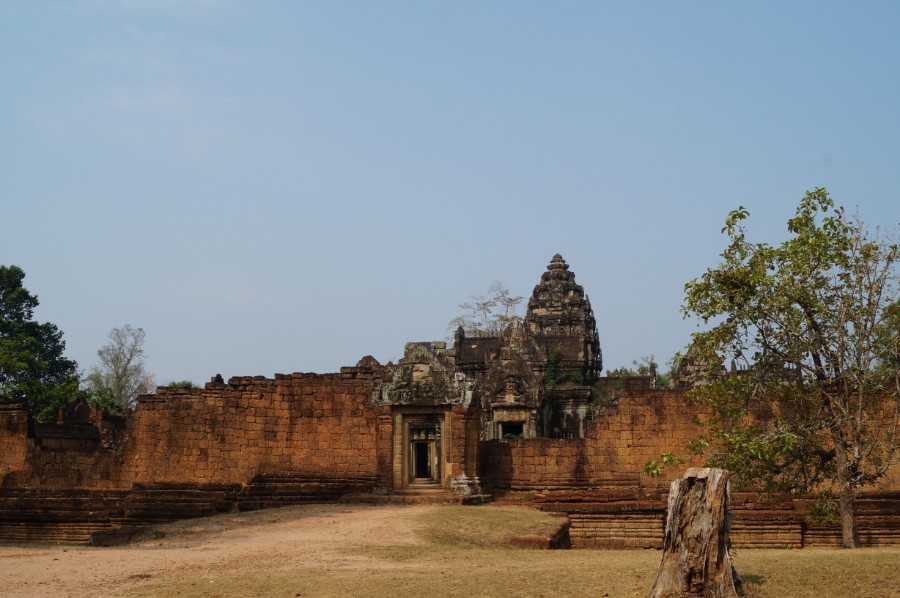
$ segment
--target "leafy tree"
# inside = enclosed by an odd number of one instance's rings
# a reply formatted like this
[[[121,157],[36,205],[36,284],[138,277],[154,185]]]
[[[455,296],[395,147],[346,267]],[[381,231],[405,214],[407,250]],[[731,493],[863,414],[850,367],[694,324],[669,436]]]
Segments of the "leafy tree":
[[[25,274],[21,268],[13,266],[0,266],[0,400],[12,402],[24,402],[36,420],[45,421],[53,418],[59,410],[64,408],[78,397],[77,363],[64,357],[65,343],[62,339],[62,333],[53,323],[38,323],[33,320],[33,311],[39,305],[37,297],[28,292],[22,285]]]
[[[893,386],[895,394],[900,394],[900,346],[900,301],[896,301],[885,309],[885,322],[886,326],[882,328],[882,337],[879,342],[883,352],[880,357],[879,368],[887,386]]]
[[[515,312],[524,299],[520,296],[513,296],[506,285],[499,281],[493,281],[485,293],[471,296],[471,301],[458,304],[463,314],[450,321],[448,329],[453,330],[461,326],[467,335],[474,336],[494,336],[499,335],[501,331],[514,321],[520,321],[521,317]]]
[[[97,353],[101,364],[91,368],[85,380],[85,385],[93,401],[99,403],[114,413],[121,413],[126,409],[135,407],[138,394],[152,392],[153,376],[145,371],[143,345],[146,334],[142,328],[134,328],[127,324],[122,328],[113,328],[108,334],[109,342],[99,349]]]
[[[744,364],[740,372],[721,381],[693,388],[687,398],[710,407],[713,416],[707,423],[711,437],[698,439],[693,448],[707,453],[712,464],[732,470],[736,483],[761,484],[769,491],[802,492],[823,491],[821,505],[837,502],[844,547],[859,546],[853,503],[861,488],[881,478],[896,458],[898,414],[900,410],[898,280],[896,265],[900,251],[891,237],[868,229],[858,217],[848,217],[821,188],[807,193],[788,223],[789,239],[777,246],[748,241],[745,224],[750,214],[742,206],[731,212],[722,231],[730,238],[719,265],[686,285],[685,316],[694,315],[712,328],[693,335],[692,348],[715,363],[729,356]]]

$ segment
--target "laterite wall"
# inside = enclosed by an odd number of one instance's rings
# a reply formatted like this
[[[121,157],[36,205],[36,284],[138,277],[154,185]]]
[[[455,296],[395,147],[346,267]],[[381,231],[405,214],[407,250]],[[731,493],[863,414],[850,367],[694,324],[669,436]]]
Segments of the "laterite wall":
[[[645,464],[667,450],[685,456],[687,442],[701,433],[692,418],[699,413],[698,408],[684,405],[682,391],[647,391],[620,395],[617,404],[607,408],[594,422],[585,438],[570,440],[539,439],[487,442],[482,450],[480,476],[486,480],[493,480],[497,490],[538,490],[548,487],[602,483],[618,480],[631,479],[638,483]],[[684,467],[703,464],[698,457],[685,463]],[[684,468],[674,467],[669,475],[676,475]],[[654,485],[665,483],[666,478],[650,482]]]
[[[41,446],[40,438],[28,437],[27,418],[23,410],[5,406],[0,413],[0,482],[4,487],[76,488],[100,490],[128,489],[134,484],[199,484],[244,483],[257,474],[298,472],[329,477],[376,478],[379,473],[377,419],[379,412],[371,403],[373,373],[355,368],[346,368],[337,374],[298,374],[233,378],[226,384],[210,384],[204,389],[159,389],[158,394],[142,396],[134,413],[128,419],[123,444],[117,449],[65,450]],[[381,455],[381,460],[389,463],[390,455]]]

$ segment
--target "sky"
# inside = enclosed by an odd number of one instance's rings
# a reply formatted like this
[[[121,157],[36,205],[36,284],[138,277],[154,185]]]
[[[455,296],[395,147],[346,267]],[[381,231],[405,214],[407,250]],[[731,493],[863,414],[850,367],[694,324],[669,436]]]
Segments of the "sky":
[[[0,264],[21,266],[27,287],[41,302],[34,316],[63,330],[67,356],[89,369],[111,328],[128,324],[146,330],[146,365],[160,383],[187,379],[201,384],[213,376],[336,371],[370,353],[383,363],[401,358],[406,341],[444,340],[460,305],[498,279],[527,300],[554,254],[563,255],[593,303],[606,370],[652,354],[662,364],[687,344],[698,323],[681,315],[685,283],[715,265],[727,241],[720,231],[729,211],[743,204],[750,212],[750,239],[775,243],[787,238],[786,222],[807,190],[821,187],[871,225],[896,231],[900,210],[900,2],[696,2],[362,1],[97,0],[49,1],[0,0]]]

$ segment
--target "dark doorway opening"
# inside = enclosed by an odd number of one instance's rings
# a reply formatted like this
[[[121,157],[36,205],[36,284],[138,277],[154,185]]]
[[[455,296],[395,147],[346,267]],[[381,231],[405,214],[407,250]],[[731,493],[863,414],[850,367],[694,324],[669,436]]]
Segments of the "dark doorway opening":
[[[414,478],[432,478],[432,473],[430,447],[432,443],[428,442],[417,442],[414,444],[415,456],[415,467]]]
[[[504,423],[506,422],[500,424],[500,432],[501,438],[523,438],[524,434],[523,425],[522,423]]]

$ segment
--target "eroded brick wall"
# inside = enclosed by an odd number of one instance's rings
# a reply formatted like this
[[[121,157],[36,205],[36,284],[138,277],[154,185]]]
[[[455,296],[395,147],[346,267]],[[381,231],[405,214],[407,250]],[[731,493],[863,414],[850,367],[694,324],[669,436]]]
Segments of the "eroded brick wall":
[[[42,426],[29,423],[26,409],[19,405],[2,405],[0,409],[0,488],[70,489],[75,488],[110,490],[121,488],[123,470],[122,450],[100,449],[102,433],[95,427],[93,435],[85,435],[85,429],[91,429],[91,425],[77,426],[59,426],[58,433],[44,439],[38,435]],[[96,437],[94,441],[85,441],[86,436]]]
[[[621,393],[616,404],[607,408],[593,423],[585,439],[564,440],[536,439],[484,443],[480,473],[481,477],[497,479],[500,487],[523,488],[599,482],[632,478],[636,483],[665,486],[688,467],[704,465],[701,457],[688,455],[688,441],[695,439],[704,432],[695,423],[695,417],[707,418],[708,412],[705,408],[685,404],[682,390],[650,390]],[[639,479],[645,465],[667,451],[687,460],[684,464],[664,470],[663,476],[655,480]],[[892,467],[875,489],[900,490],[900,467]]]
[[[81,535],[112,525],[110,517],[173,518],[208,513],[224,500],[241,508],[308,500],[333,500],[344,493],[391,487],[393,456],[390,407],[375,407],[370,399],[377,376],[365,368],[345,368],[340,374],[301,374],[238,378],[202,389],[163,389],[156,395],[142,397],[136,412],[128,418],[121,445],[88,448],[89,443],[54,442],[41,446],[23,408],[0,405],[0,534],[40,533],[72,523]],[[586,439],[560,440],[479,441],[478,413],[454,406],[447,434],[450,475],[477,470],[485,491],[517,491],[543,507],[568,513],[571,519],[574,546],[656,546],[661,537],[668,478],[652,479],[640,475],[646,462],[669,450],[684,455],[685,444],[699,433],[693,419],[701,410],[685,405],[680,391],[626,392],[594,422]],[[808,505],[801,502],[761,504],[754,495],[735,496],[735,543],[739,546],[797,546],[836,542],[836,530],[809,528],[804,517]],[[900,530],[895,513],[900,496],[899,467],[880,486],[883,495],[869,495],[860,509],[860,525],[869,543],[897,542]],[[71,498],[80,491],[85,502],[107,501],[106,507],[85,509]],[[196,510],[184,510],[184,497],[198,493]],[[698,459],[666,471],[671,479]],[[85,515],[105,511],[96,522]],[[237,495],[235,488],[253,482]]]
[[[663,451],[670,451],[684,455],[688,440],[696,438],[700,431],[692,420],[699,410],[684,404],[682,391],[648,391],[620,395],[617,405],[609,407],[593,423],[586,438],[570,440],[536,439],[485,443],[482,454],[480,474],[483,478],[496,480],[497,489],[536,489],[631,480],[636,484],[664,485],[668,478],[640,481],[640,475],[648,461],[658,458]],[[700,460],[694,456],[684,466],[701,465]]]
[[[378,413],[371,403],[372,375],[352,372],[337,374],[307,374],[277,375],[274,379],[255,377],[233,379],[224,385],[210,385],[203,391],[178,389],[162,390],[156,395],[143,397],[133,419],[132,439],[125,456],[129,467],[135,468],[132,481],[138,483],[179,482],[204,483],[244,482],[257,473],[299,472],[339,477],[377,476],[378,470],[376,420]]]
[[[693,417],[706,415],[703,409],[683,404],[682,391],[649,391],[621,394],[617,405],[607,409],[594,423],[586,438],[579,440],[538,439],[482,442],[479,475],[501,494],[510,490],[507,500],[521,500],[542,508],[567,513],[572,523],[570,534],[574,547],[637,548],[659,548],[662,544],[668,484],[689,466],[702,466],[702,457],[693,456],[685,463],[668,469],[660,479],[641,476],[645,464],[667,450],[687,457],[686,443],[701,433]],[[740,493],[732,496],[734,519],[733,540],[736,547],[796,547],[840,544],[840,530],[834,526],[819,528],[807,521],[810,500],[765,501],[755,493]],[[868,488],[858,502],[857,515],[861,538],[865,544],[896,543],[900,538],[900,521],[895,517],[900,500],[900,468],[894,467],[876,488]]]
[[[127,489],[136,484],[198,484],[245,483],[255,474],[300,473],[336,478],[377,478],[380,462],[391,460],[378,452],[377,409],[370,401],[374,374],[346,367],[338,374],[301,374],[232,378],[228,384],[207,385],[205,389],[159,389],[158,394],[140,397],[137,410],[129,417],[122,445],[111,449],[67,450],[39,446],[34,437],[28,437],[26,412],[15,407],[1,410],[0,473],[6,487],[77,488],[104,490]]]
[[[0,487],[2,487],[5,481],[16,472],[22,472],[27,466],[30,443],[28,437],[28,414],[24,407],[19,405],[0,405]]]

